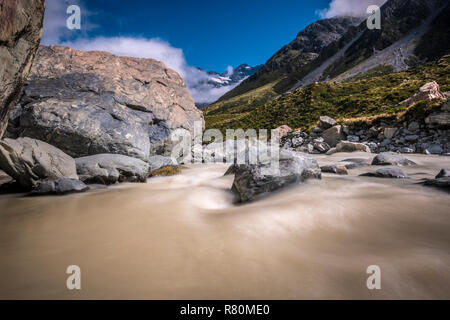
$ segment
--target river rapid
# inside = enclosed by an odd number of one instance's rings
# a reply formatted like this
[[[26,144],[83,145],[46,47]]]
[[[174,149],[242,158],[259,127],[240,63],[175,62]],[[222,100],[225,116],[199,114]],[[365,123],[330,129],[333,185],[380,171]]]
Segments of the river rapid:
[[[322,181],[309,181],[303,185],[295,186],[246,205],[235,205],[230,191],[233,176],[223,176],[228,165],[189,165],[179,176],[149,179],[147,184],[124,184],[63,197],[26,197],[22,195],[0,195],[0,299],[34,298],[43,299],[268,299],[385,299],[450,298],[450,197],[448,193],[418,185],[421,179],[434,177],[441,168],[450,168],[450,157],[408,155],[418,166],[402,168],[412,179],[400,180],[359,177],[361,173],[376,170],[372,167],[350,170],[348,177],[324,174]],[[66,285],[66,267],[77,264],[81,269],[81,290],[67,290]],[[381,270],[381,290],[368,290],[366,268],[377,264]],[[321,165],[338,162],[346,158],[373,158],[368,153],[316,156]]]

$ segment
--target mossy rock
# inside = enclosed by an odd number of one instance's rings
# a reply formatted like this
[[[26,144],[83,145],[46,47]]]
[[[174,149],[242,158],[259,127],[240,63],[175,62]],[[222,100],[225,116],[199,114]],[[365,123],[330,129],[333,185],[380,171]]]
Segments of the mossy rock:
[[[168,167],[164,167],[151,172],[149,176],[152,177],[164,177],[177,175],[181,173],[181,169],[179,167],[171,166],[166,166]]]

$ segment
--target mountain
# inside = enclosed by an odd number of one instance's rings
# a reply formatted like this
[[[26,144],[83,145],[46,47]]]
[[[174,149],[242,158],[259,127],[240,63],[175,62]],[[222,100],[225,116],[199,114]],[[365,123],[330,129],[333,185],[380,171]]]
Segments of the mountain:
[[[197,68],[199,71],[207,75],[193,85],[190,86],[189,89],[207,93],[210,92],[220,92],[223,94],[239,85],[242,81],[256,73],[261,67],[260,65],[252,67],[247,64],[242,64],[234,69],[230,67],[228,70],[220,74],[214,71],[206,71],[200,68]],[[204,94],[208,97],[202,101],[196,102],[197,107],[202,108],[216,101],[220,97],[213,94],[210,95]]]
[[[249,91],[300,70],[304,65],[317,58],[324,48],[331,43],[339,39],[346,33],[349,28],[362,22],[360,18],[346,17],[339,17],[335,18],[321,20],[311,24],[301,31],[293,41],[276,52],[255,74],[243,82],[240,86],[226,94],[221,100],[233,97]]]
[[[281,123],[301,127],[310,126],[304,114],[305,101],[308,101],[308,109],[315,108],[317,113],[326,113],[328,108],[340,110],[342,114],[356,116],[361,113],[366,116],[383,112],[383,108],[394,109],[399,97],[406,97],[417,90],[428,77],[424,70],[433,69],[433,75],[441,81],[440,85],[447,89],[449,79],[446,67],[447,59],[431,68],[427,63],[437,60],[450,52],[449,34],[450,30],[448,18],[450,5],[447,0],[388,0],[381,9],[382,23],[382,30],[368,30],[365,20],[357,25],[352,24],[352,20],[331,19],[318,21],[298,34],[304,35],[321,26],[328,25],[327,30],[333,29],[329,26],[338,23],[336,30],[343,30],[346,22],[348,27],[343,34],[321,47],[308,46],[309,41],[300,41],[303,45],[293,59],[288,59],[289,48],[293,48],[299,37],[292,43],[278,51],[256,74],[203,110],[207,127],[232,128],[237,126],[259,128],[274,128]],[[373,96],[369,96],[368,88],[359,82],[374,78],[386,81],[403,76],[404,86],[397,83],[388,84],[384,91],[394,95],[385,99],[371,99],[375,97],[380,98],[380,92],[369,91]],[[337,96],[330,100],[326,91],[330,90],[342,83],[352,83],[335,92]],[[310,52],[315,49],[317,54],[309,55],[310,59],[305,59],[304,51]],[[330,101],[346,106],[344,111],[342,106],[329,105]],[[422,76],[411,80],[415,71]],[[370,105],[363,106],[364,99],[371,101]],[[351,88],[366,90],[360,93]]]

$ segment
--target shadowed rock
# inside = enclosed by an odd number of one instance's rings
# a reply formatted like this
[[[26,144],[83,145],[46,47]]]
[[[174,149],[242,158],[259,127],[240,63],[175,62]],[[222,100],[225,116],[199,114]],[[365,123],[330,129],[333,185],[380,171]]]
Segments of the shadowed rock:
[[[30,194],[34,196],[43,195],[64,195],[74,193],[80,193],[89,190],[89,187],[82,182],[78,180],[74,179],[70,179],[64,178],[65,179],[60,179],[53,181],[44,181],[39,184]]]
[[[322,133],[322,137],[327,144],[331,147],[336,147],[336,146],[340,141],[345,139],[345,137],[342,126],[341,125],[337,125],[330,128],[326,130]]]
[[[0,139],[2,138],[7,126],[10,111],[19,97],[28,75],[41,39],[42,28],[44,12],[44,0],[36,0],[32,1],[22,0],[2,0],[0,3],[0,108]]]
[[[252,200],[259,195],[274,191],[295,183],[302,182],[310,178],[322,178],[318,162],[306,154],[304,154],[289,150],[281,150],[279,161],[279,170],[272,171],[270,165],[270,161],[264,162],[260,162],[256,164],[235,165],[235,177],[232,188],[232,192],[236,195],[238,202],[247,202]]]
[[[321,169],[322,173],[331,173],[341,175],[348,175],[348,173],[347,168],[343,165],[330,165],[326,166],[322,166]]]
[[[37,186],[40,181],[45,180],[56,180],[62,178],[69,178],[78,179],[76,169],[75,160],[71,157],[60,150],[44,142],[38,140],[27,138],[20,138],[15,140],[11,139],[5,139],[0,142],[0,166],[7,174],[13,178],[26,190],[32,189]]]
[[[105,154],[99,154],[75,159],[78,173],[81,180],[86,183],[113,184],[119,182],[145,182],[148,176],[149,170],[149,164],[141,160],[123,155]]]
[[[442,178],[446,178],[450,177],[450,170],[446,169],[441,169],[441,170],[435,178],[437,179]]]
[[[409,178],[403,171],[398,168],[382,168],[375,171],[376,172],[371,172],[359,175],[362,176],[372,177],[383,178],[388,178],[403,179],[407,179]]]
[[[416,165],[416,163],[410,160],[399,154],[394,153],[390,152],[384,152],[386,153],[381,153],[376,156],[372,161],[372,165],[390,165],[407,166]]]

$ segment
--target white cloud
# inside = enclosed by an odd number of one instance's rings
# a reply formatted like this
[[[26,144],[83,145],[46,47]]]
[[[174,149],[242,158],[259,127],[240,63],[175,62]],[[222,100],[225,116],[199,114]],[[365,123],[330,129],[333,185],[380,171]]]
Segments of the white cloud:
[[[329,18],[337,16],[345,16],[364,17],[368,16],[366,12],[367,8],[371,5],[377,5],[381,7],[387,0],[332,0],[328,8],[318,11],[318,14],[323,18]]]

